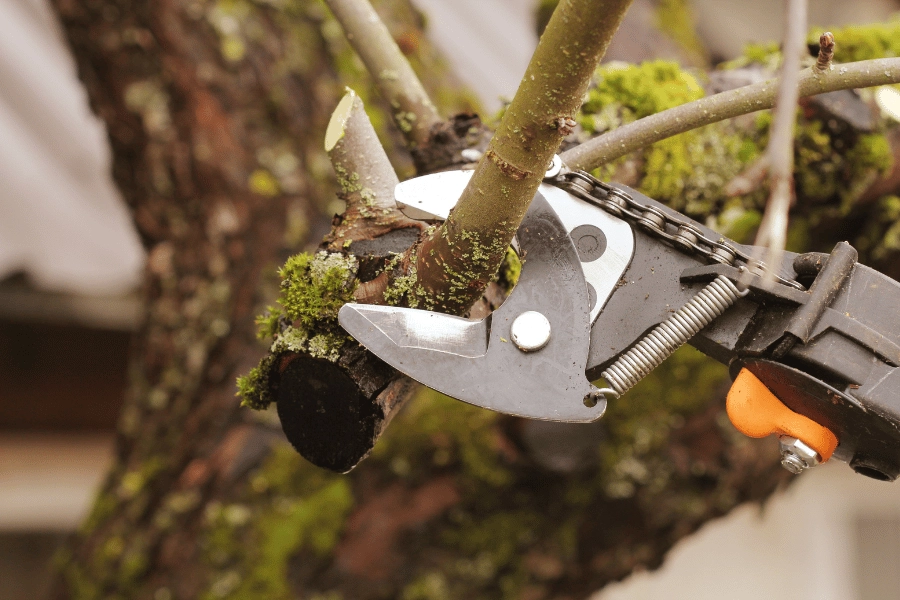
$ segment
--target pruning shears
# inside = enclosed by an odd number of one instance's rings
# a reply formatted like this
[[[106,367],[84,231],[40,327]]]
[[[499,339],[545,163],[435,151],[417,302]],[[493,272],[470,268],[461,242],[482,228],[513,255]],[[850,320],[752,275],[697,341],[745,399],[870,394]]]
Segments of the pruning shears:
[[[473,320],[417,309],[350,303],[341,308],[338,321],[358,342],[394,368],[425,385],[464,402],[515,416],[553,421],[592,422],[602,417],[608,402],[616,401],[685,342],[728,366],[734,381],[727,400],[728,415],[740,431],[753,437],[779,436],[784,467],[796,473],[835,457],[863,475],[890,482],[900,476],[900,284],[857,261],[857,252],[841,241],[830,254],[785,252],[781,264],[767,267],[755,258],[759,249],[737,243],[626,186],[605,183],[584,172],[566,170],[556,158],[517,232],[515,248],[523,263],[519,281],[503,304],[485,319]],[[417,178],[398,184],[394,195],[400,209],[414,219],[433,220],[447,218],[473,171],[450,171]],[[590,383],[603,378],[603,387]]]

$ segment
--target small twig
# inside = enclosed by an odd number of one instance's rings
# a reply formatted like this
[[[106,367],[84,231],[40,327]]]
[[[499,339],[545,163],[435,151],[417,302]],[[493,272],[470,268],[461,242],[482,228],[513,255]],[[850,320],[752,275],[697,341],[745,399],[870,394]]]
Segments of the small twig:
[[[758,189],[763,185],[768,175],[768,160],[767,155],[763,154],[743,171],[733,178],[725,187],[724,192],[727,197],[734,197],[749,194]]]
[[[825,32],[820,36],[819,43],[819,51],[817,59],[816,68],[820,71],[825,71],[832,68],[832,60],[834,55],[835,43],[833,34],[830,32]]]
[[[383,97],[390,103],[394,121],[405,137],[410,147],[421,147],[428,143],[431,127],[441,122],[438,112],[421,83],[386,27],[368,0],[325,0],[332,12],[345,30],[347,39],[362,60]]]
[[[794,141],[793,127],[795,123],[799,93],[798,86],[801,53],[803,49],[807,17],[807,0],[788,0],[786,7],[786,23],[783,44],[783,59],[778,93],[766,151],[770,188],[770,194],[762,221],[756,236],[755,246],[767,248],[765,262],[768,266],[763,275],[764,284],[770,287],[774,282],[774,271],[779,270],[786,241],[789,211],[794,199],[793,163]]]
[[[712,95],[632,122],[566,151],[560,156],[569,168],[590,170],[661,140],[716,122],[774,107],[779,79],[770,79],[762,82]],[[852,89],[900,83],[900,58],[884,58],[844,64],[825,72],[810,68],[800,72],[798,89],[800,98],[845,89]]]

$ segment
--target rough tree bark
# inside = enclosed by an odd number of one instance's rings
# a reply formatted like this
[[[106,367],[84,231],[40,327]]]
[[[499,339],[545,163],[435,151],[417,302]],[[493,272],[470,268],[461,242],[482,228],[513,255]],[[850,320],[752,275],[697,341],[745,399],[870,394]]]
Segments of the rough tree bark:
[[[784,479],[774,445],[743,440],[721,421],[722,369],[692,354],[661,368],[596,426],[555,426],[509,419],[430,395],[407,407],[367,462],[349,476],[330,475],[305,463],[284,443],[270,416],[238,410],[233,381],[263,353],[253,340],[261,274],[279,264],[286,234],[306,230],[314,243],[325,231],[317,216],[331,192],[321,181],[321,143],[327,118],[339,95],[334,65],[351,61],[326,14],[313,0],[288,3],[93,0],[55,0],[94,109],[107,122],[115,157],[114,174],[150,252],[146,320],[134,343],[131,384],[121,423],[116,463],[87,522],[60,555],[55,598],[409,598],[578,598],[640,567],[655,567],[674,542],[744,501],[765,499]],[[415,22],[407,19],[392,33],[409,47],[417,44]]]

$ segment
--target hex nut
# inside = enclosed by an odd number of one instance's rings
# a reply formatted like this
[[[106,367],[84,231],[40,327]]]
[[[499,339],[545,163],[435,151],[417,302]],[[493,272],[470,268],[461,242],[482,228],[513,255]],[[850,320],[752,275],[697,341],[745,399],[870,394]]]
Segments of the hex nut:
[[[821,458],[817,452],[801,440],[790,436],[779,436],[779,440],[782,458],[782,466],[789,471],[796,474],[820,464]]]

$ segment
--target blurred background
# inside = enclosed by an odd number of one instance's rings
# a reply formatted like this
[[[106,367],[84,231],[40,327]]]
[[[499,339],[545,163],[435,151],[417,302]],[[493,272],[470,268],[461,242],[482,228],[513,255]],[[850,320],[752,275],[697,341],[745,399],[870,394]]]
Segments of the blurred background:
[[[91,113],[51,8],[42,0],[1,0],[0,5],[0,600],[23,600],[41,597],[53,548],[83,519],[111,458],[114,431],[125,384],[130,331],[135,330],[140,310],[139,284],[145,256],[128,214],[110,178],[110,152],[103,127]],[[760,509],[745,507],[712,524],[676,546],[659,572],[637,574],[600,592],[595,599],[710,598],[876,599],[900,597],[900,487],[857,477],[843,465],[827,465],[803,476],[801,481]],[[457,76],[474,90],[489,113],[513,94],[536,41],[537,0],[415,0],[428,19],[428,34],[447,58]],[[691,0],[697,32],[714,63],[736,57],[747,42],[779,39],[781,0]],[[896,0],[818,0],[810,5],[810,26],[884,21],[900,8]],[[636,0],[607,58],[635,61],[659,54],[660,41],[628,35],[630,25],[655,18],[654,2]]]

